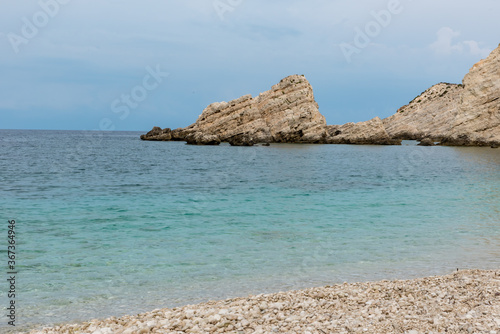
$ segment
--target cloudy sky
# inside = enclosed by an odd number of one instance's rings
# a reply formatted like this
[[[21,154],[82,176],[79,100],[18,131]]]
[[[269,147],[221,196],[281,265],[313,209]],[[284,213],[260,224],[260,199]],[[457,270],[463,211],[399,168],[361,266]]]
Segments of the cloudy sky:
[[[150,0],[146,1],[118,0],[0,0],[0,129],[106,129],[147,131],[154,125],[173,128],[190,125],[209,103],[234,99],[245,94],[257,95],[290,74],[304,74],[313,86],[316,99],[329,124],[363,121],[376,117],[387,117],[430,86],[439,82],[459,83],[472,65],[489,54],[500,42],[500,2],[496,0],[356,0]]]

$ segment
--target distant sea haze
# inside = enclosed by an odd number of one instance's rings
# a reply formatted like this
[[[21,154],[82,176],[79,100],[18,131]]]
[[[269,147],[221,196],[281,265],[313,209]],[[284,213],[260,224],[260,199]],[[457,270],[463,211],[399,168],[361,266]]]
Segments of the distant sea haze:
[[[405,141],[402,146],[369,146],[272,144],[268,147],[190,146],[180,142],[141,142],[138,132],[104,132],[96,141],[90,133],[75,131],[34,131],[0,130],[0,207],[4,221],[15,219],[20,255],[18,261],[18,328],[136,313],[163,307],[179,306],[203,301],[354,281],[403,278],[449,273],[458,268],[498,269],[500,262],[500,155],[496,149],[467,147],[421,147]]]

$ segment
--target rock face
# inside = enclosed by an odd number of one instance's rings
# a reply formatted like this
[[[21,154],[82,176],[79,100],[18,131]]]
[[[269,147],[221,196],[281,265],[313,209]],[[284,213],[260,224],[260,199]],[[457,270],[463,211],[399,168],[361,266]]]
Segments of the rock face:
[[[429,138],[426,138],[422,139],[418,145],[419,146],[434,146],[435,144],[433,140]]]
[[[254,139],[250,136],[245,134],[241,134],[232,137],[228,139],[229,144],[232,146],[253,146],[255,143]]]
[[[195,123],[187,127],[173,130],[155,127],[145,135],[140,136],[142,140],[173,141],[186,141],[190,144],[201,145],[217,145],[221,142],[228,142],[233,146],[250,146],[260,143],[320,143],[343,144],[380,144],[389,145],[400,144],[402,139],[419,140],[427,139],[422,145],[438,142],[442,145],[490,146],[500,146],[500,45],[488,58],[477,63],[465,77],[462,84],[439,83],[426,90],[407,105],[400,108],[395,115],[382,120],[377,117],[365,122],[327,126],[324,116],[319,113],[314,97],[312,87],[304,76],[292,75],[282,80],[267,91],[254,98],[249,94],[232,101],[211,104],[204,110]]]
[[[487,146],[500,144],[500,44],[487,58],[475,64],[463,80],[464,89],[460,99],[460,103],[457,116],[452,123],[452,127],[447,135],[441,143],[447,145]]]
[[[455,119],[458,113],[460,97],[463,91],[463,86],[454,84],[444,83],[439,83],[426,90],[407,105],[400,108],[395,115],[389,117],[383,120],[383,123],[389,136],[393,138],[412,140],[419,140],[430,136],[438,141],[445,137],[451,129],[452,125],[450,120]]]
[[[366,122],[327,126],[324,116],[319,113],[317,104],[314,99],[312,87],[304,76],[292,75],[282,80],[267,91],[254,98],[249,95],[244,96],[232,101],[211,104],[204,110],[195,123],[185,128],[173,130],[155,127],[147,134],[140,137],[144,140],[185,140],[188,144],[199,145],[216,145],[221,142],[227,142],[234,146],[252,146],[258,143],[326,143],[349,144],[400,144],[400,140],[392,140],[384,128],[382,121],[378,117]]]
[[[267,91],[254,98],[250,94],[229,102],[213,103],[206,108],[195,123],[187,128],[188,131],[199,131],[217,136],[223,141],[235,141],[230,138],[241,136],[252,138],[252,142],[320,142],[326,135],[326,119],[318,112],[318,106],[314,99],[313,91],[311,86],[304,76],[292,75],[282,80]]]
[[[461,85],[441,83],[430,88],[407,105],[399,109],[396,114],[383,120],[384,125],[389,135],[394,138],[407,139],[418,139],[429,138],[436,141],[440,141],[441,145],[470,146],[492,146],[500,144],[500,46],[490,54],[488,58],[475,64],[465,77]]]
[[[171,141],[172,139],[172,132],[170,128],[166,128],[162,130],[160,127],[153,127],[153,129],[146,134],[139,137],[143,140],[158,141]]]
[[[189,134],[185,137],[187,144],[192,145],[219,145],[221,142],[218,136],[207,134],[199,131],[197,132],[193,132]]]
[[[314,98],[312,87],[304,76],[292,75],[282,80],[267,91],[254,98],[249,94],[232,101],[211,104],[204,110],[195,123],[185,128],[173,130],[168,129],[162,130],[156,127],[146,135],[140,137],[144,140],[185,140],[189,139],[194,143],[203,143],[202,139],[193,141],[193,134],[199,133],[195,138],[201,138],[200,134],[217,137],[221,142],[228,142],[236,146],[250,146],[256,143],[280,142],[309,143],[323,142],[326,135],[326,119],[318,112],[318,106]],[[171,133],[172,139],[168,139],[167,133]]]
[[[178,129],[172,130],[169,128],[162,129],[159,127],[153,127],[153,129],[146,134],[140,136],[141,140],[156,141],[185,141],[188,134],[184,129]]]
[[[347,123],[343,125],[335,125],[327,126],[328,135],[325,143],[336,144],[367,144],[390,145],[400,145],[402,140],[393,139],[389,136],[380,118],[377,117],[366,122],[352,123]]]

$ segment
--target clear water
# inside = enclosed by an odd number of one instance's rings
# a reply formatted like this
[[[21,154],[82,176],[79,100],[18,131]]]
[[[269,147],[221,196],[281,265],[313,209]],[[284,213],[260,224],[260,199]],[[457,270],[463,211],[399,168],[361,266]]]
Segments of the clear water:
[[[95,132],[0,130],[0,212],[4,226],[1,239],[2,275],[6,277],[6,225],[8,219],[17,219],[18,263],[18,324],[26,327],[134,313],[210,300],[353,281],[402,278],[448,273],[457,268],[500,268],[500,150],[486,148],[420,147],[411,144],[402,146],[274,145],[267,147],[198,147],[176,142],[141,142],[136,132],[99,133]],[[2,292],[1,305],[5,313],[6,293]],[[0,279],[3,292],[7,287],[6,279]]]

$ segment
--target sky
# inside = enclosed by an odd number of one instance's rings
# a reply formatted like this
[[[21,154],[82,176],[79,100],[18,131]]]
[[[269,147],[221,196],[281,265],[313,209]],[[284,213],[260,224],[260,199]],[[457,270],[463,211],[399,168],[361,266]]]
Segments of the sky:
[[[149,131],[153,126],[176,128],[192,124],[209,103],[231,100],[247,94],[258,95],[288,75],[304,74],[313,87],[316,100],[328,124],[365,121],[375,117],[388,117],[432,85],[441,82],[460,83],[473,64],[485,57],[500,44],[500,0],[467,1],[463,0],[301,0],[151,0],[147,1],[117,0],[0,0],[0,129],[115,130]]]

